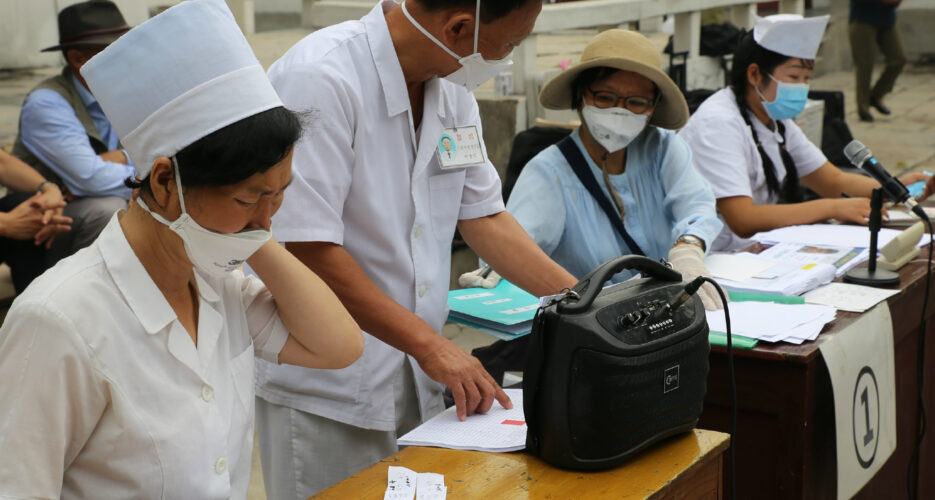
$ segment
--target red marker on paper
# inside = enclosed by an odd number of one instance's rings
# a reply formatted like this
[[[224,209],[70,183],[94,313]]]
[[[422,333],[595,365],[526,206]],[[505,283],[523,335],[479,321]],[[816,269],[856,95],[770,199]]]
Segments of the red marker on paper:
[[[514,420],[509,420],[509,419],[501,422],[501,424],[508,425],[515,425],[519,426],[527,424],[524,422],[526,421]]]

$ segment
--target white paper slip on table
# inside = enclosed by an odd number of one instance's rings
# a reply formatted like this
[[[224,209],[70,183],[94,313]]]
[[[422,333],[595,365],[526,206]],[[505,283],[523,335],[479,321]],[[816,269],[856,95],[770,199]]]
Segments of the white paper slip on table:
[[[505,389],[513,404],[513,409],[505,409],[496,401],[487,413],[468,416],[464,422],[458,420],[455,406],[450,407],[398,439],[399,446],[430,446],[457,449],[498,452],[518,451],[525,448],[527,428],[523,410],[523,393],[521,389]]]

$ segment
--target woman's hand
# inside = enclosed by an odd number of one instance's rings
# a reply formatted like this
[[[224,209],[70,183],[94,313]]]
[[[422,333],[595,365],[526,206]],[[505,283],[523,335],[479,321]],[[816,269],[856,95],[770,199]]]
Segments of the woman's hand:
[[[867,225],[871,211],[869,198],[837,198],[837,199],[828,200],[832,202],[832,217],[840,222],[847,222]],[[885,215],[885,208],[882,214]]]
[[[687,243],[678,243],[669,250],[668,259],[674,269],[682,274],[683,282],[689,282],[700,276],[712,277],[704,262],[704,252],[700,247]],[[713,285],[706,282],[697,292],[706,310],[723,309],[723,305],[717,292]]]
[[[925,187],[922,196],[917,199],[920,201],[926,199],[935,192],[935,176],[930,175],[920,172],[912,173],[899,178],[900,182],[906,186],[908,186],[919,181],[926,181]]]

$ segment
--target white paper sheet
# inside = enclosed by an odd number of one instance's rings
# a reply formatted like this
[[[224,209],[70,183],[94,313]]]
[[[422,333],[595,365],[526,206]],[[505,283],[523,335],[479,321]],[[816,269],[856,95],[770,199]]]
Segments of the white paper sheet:
[[[387,487],[384,494],[384,500],[413,500],[416,491],[417,481],[417,474],[413,471],[405,467],[389,466],[387,476]]]
[[[807,293],[802,296],[807,303],[814,304],[828,305],[840,310],[855,312],[865,312],[878,303],[898,293],[900,290],[877,288],[845,283],[830,283]]]
[[[387,476],[387,487],[384,494],[384,500],[445,500],[447,493],[447,488],[444,482],[444,475],[435,473],[417,473],[405,467],[389,466]]]
[[[766,302],[731,302],[729,307],[733,334],[773,342],[784,341],[797,344],[816,339],[825,324],[833,320],[835,316],[835,309],[829,306],[808,304],[781,304]],[[723,311],[707,311],[707,320],[710,330],[725,332],[726,326]]]
[[[416,500],[446,500],[447,490],[444,481],[444,475],[435,473],[419,473],[417,477],[417,481]]]
[[[464,423],[458,420],[455,406],[449,408],[398,439],[398,444],[402,446],[431,446],[458,449],[501,452],[521,450],[525,447],[527,428],[523,411],[522,389],[504,389],[514,405],[513,409],[506,409],[495,402],[493,406],[487,413],[468,416]]]
[[[748,253],[743,252],[734,254],[709,254],[705,259],[705,265],[713,277],[736,281],[741,281],[749,279],[773,266],[774,262],[760,258]]]
[[[790,226],[756,234],[751,238],[756,241],[782,243],[796,243],[816,245],[844,247],[868,247],[870,238],[869,229],[865,226],[859,226],[839,224],[812,224],[804,225]],[[899,234],[901,230],[886,228],[882,228],[878,234],[878,248],[883,246]],[[928,245],[928,239],[924,237],[919,246]]]
[[[887,462],[897,445],[895,389],[895,368],[892,320],[887,304],[879,304],[841,331],[822,340],[819,347],[828,369],[832,385],[834,406],[837,474],[837,499],[851,499]],[[912,446],[914,439],[905,445]]]

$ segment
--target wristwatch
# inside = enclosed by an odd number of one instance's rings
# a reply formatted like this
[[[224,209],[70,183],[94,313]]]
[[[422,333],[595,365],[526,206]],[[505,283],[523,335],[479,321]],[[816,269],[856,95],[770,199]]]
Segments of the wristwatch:
[[[704,241],[700,238],[696,236],[688,234],[683,234],[677,238],[676,243],[685,243],[694,245],[700,247],[704,252],[706,249]]]

